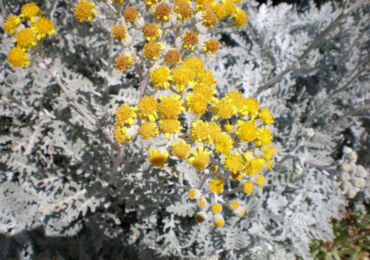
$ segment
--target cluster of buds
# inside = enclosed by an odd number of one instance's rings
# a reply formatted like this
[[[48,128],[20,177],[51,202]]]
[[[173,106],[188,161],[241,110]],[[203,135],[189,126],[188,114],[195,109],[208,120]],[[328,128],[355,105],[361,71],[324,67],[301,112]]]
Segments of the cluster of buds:
[[[8,52],[8,61],[13,68],[20,67],[25,68],[26,66],[31,64],[28,51],[38,46],[45,37],[55,34],[55,31],[52,22],[48,18],[43,16],[39,7],[33,3],[27,3],[22,6],[19,16],[11,15],[8,16],[2,26],[5,31],[11,36],[15,35],[14,41],[17,45]]]
[[[122,11],[123,16],[111,30],[111,37],[117,39],[123,50],[131,51],[122,54],[115,59],[115,68],[122,72],[126,70],[139,60],[144,61],[148,66],[152,95],[143,95],[135,107],[125,103],[117,109],[114,137],[118,143],[131,143],[132,139],[137,138],[148,140],[159,137],[169,140],[165,146],[153,146],[148,148],[148,158],[154,167],[163,167],[171,161],[187,161],[199,174],[203,180],[199,187],[188,187],[188,198],[195,201],[194,206],[200,210],[195,217],[196,222],[202,222],[212,218],[214,226],[221,227],[225,224],[223,213],[224,208],[228,208],[235,215],[243,218],[245,211],[242,201],[235,200],[227,201],[227,194],[242,192],[251,195],[255,184],[264,187],[264,172],[272,167],[272,158],[277,149],[271,145],[273,136],[268,127],[274,121],[271,113],[267,108],[261,107],[256,99],[244,97],[240,91],[233,90],[223,97],[218,97],[216,90],[217,83],[211,70],[206,68],[204,59],[212,57],[220,47],[220,43],[214,38],[206,38],[206,33],[222,19],[231,19],[238,28],[246,24],[247,18],[246,12],[237,7],[237,1],[227,0],[220,2],[212,0],[208,1],[176,0],[172,3],[165,1],[146,0],[146,10],[154,23],[146,23],[143,17],[134,6],[128,6]],[[133,40],[130,36],[129,30],[141,30],[144,42],[141,56],[132,52]],[[168,31],[175,36],[171,44],[165,42]],[[186,113],[192,114],[195,119],[187,123]],[[119,1],[114,1],[114,5],[118,11]],[[192,23],[186,23],[194,18]]]

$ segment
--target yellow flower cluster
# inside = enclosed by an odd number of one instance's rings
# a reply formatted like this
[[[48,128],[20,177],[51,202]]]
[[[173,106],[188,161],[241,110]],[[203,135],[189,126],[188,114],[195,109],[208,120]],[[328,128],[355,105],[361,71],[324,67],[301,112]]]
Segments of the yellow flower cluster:
[[[234,90],[220,98],[216,92],[216,82],[213,72],[205,67],[205,58],[214,56],[220,48],[220,42],[213,38],[209,38],[202,41],[200,36],[216,26],[221,19],[229,19],[239,28],[247,23],[247,13],[239,8],[238,1],[230,0],[217,1],[213,0],[186,0],[164,1],[146,0],[146,10],[151,16],[146,24],[144,19],[135,6],[126,6],[123,11],[125,23],[113,25],[111,36],[119,41],[122,48],[133,46],[130,35],[131,30],[137,30],[142,36],[142,54],[123,54],[116,58],[115,66],[117,70],[124,71],[132,66],[133,62],[140,60],[148,64],[148,78],[152,87],[150,95],[142,95],[136,107],[124,103],[117,109],[114,134],[115,141],[130,143],[133,138],[140,138],[147,140],[163,138],[168,139],[168,145],[156,147],[155,140],[148,149],[148,159],[154,167],[165,167],[171,161],[183,160],[191,165],[199,174],[203,181],[200,187],[191,187],[188,191],[188,198],[195,201],[199,211],[194,218],[198,222],[203,222],[210,218],[215,227],[222,227],[225,223],[223,212],[228,209],[240,218],[246,213],[242,201],[234,200],[227,202],[227,195],[223,195],[226,190],[229,195],[231,190],[242,191],[246,194],[252,194],[254,184],[264,187],[264,172],[272,166],[272,158],[277,149],[271,145],[273,136],[268,127],[274,122],[271,112],[266,108],[261,107],[256,99],[244,97],[241,92]],[[193,26],[189,29],[184,22],[194,18]],[[186,114],[193,114],[196,119],[188,123]],[[167,33],[172,30],[172,36],[165,42]]]
[[[33,48],[37,45],[37,41],[41,41],[44,37],[50,36],[56,33],[53,26],[52,22],[47,18],[42,16],[42,12],[36,4],[32,3],[26,3],[21,8],[21,13],[17,16],[13,15],[9,15],[6,19],[2,26],[5,31],[11,36],[15,35],[14,41],[17,45],[9,51],[8,56],[8,61],[11,66],[15,68],[20,67],[25,68],[26,65],[31,65],[31,61],[29,59],[30,53],[29,55],[28,51]]]

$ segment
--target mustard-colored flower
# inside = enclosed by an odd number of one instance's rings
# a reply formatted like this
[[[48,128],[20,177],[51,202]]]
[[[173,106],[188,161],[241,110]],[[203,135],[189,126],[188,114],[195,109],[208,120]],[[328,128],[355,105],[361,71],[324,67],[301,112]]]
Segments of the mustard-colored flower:
[[[183,61],[183,66],[188,68],[192,70],[195,76],[197,76],[205,71],[205,65],[204,61],[200,58],[196,56],[189,56],[184,60]]]
[[[213,101],[214,94],[217,92],[209,85],[208,85],[200,83],[193,86],[193,91],[194,95],[199,95],[203,97],[206,101],[207,103],[211,103],[212,99]]]
[[[250,121],[242,122],[244,121],[238,121],[239,127],[235,132],[240,140],[245,141],[243,142],[248,142],[252,141],[257,138],[257,128],[256,124]]]
[[[174,8],[174,13],[178,14],[177,15],[177,20],[183,22],[188,19],[190,19],[193,15],[193,11],[191,6],[192,5],[184,1],[183,2],[179,2],[175,3]]]
[[[132,66],[132,64],[135,60],[134,56],[126,54],[123,54],[115,58],[115,67],[118,71],[123,72],[127,70],[128,68]]]
[[[273,155],[276,154],[277,150],[275,146],[271,146],[269,147],[265,147],[263,151],[263,156],[266,161],[270,161]]]
[[[12,35],[15,33],[15,29],[19,26],[20,22],[20,18],[17,16],[13,15],[9,15],[5,21],[2,26],[5,31],[11,36]]]
[[[199,74],[198,75],[198,82],[199,84],[203,84],[209,86],[213,87],[211,88],[216,88],[216,81],[212,72],[213,71],[207,70]]]
[[[180,66],[174,69],[173,70],[172,81],[176,86],[176,87],[180,92],[184,91],[187,87],[189,85],[193,85],[195,76],[194,71],[189,68],[184,66]]]
[[[135,119],[137,115],[136,113],[137,107],[130,107],[127,103],[123,103],[118,109],[116,113],[116,117],[117,123],[115,123],[119,126],[124,126],[124,124],[132,125],[134,123],[134,119]]]
[[[208,130],[211,141],[213,141],[222,133],[221,126],[215,122],[208,122]]]
[[[272,141],[273,137],[272,133],[269,131],[267,127],[261,127],[258,132],[257,135],[257,140],[255,141],[256,145],[261,146],[265,146],[270,145],[271,141]]]
[[[197,201],[197,206],[200,208],[205,208],[206,204],[207,206],[207,201],[203,198],[199,198]]]
[[[210,151],[204,150],[204,147],[202,146],[201,145],[198,149],[193,152],[193,154],[188,160],[189,163],[193,164],[193,167],[199,170],[204,170],[208,164],[210,160]]]
[[[36,37],[34,33],[31,28],[26,28],[18,32],[17,36],[16,34],[16,39],[13,41],[17,43],[17,47],[19,47],[25,49],[30,49],[36,46]]]
[[[236,210],[239,206],[240,205],[238,201],[236,200],[234,200],[229,203],[230,207],[232,210]]]
[[[212,212],[215,214],[221,213],[222,211],[222,205],[218,203],[214,203],[211,208]]]
[[[235,12],[233,16],[233,20],[237,28],[239,28],[243,26],[247,23],[248,19],[248,17],[246,13],[246,11],[239,9],[241,8],[236,7],[235,10]]]
[[[225,133],[223,131],[223,133],[217,136],[213,141],[215,147],[217,152],[223,154],[227,154],[232,150],[233,146],[233,142],[232,138]]]
[[[257,179],[257,185],[263,188],[264,186],[264,181],[265,179],[263,175],[260,175]]]
[[[151,60],[157,60],[160,54],[162,49],[164,49],[164,45],[162,43],[158,42],[150,41],[145,44],[143,48],[143,55],[147,58]]]
[[[193,189],[189,189],[188,194],[189,199],[194,200],[200,198],[201,194],[201,192],[197,189],[195,189],[191,188]]]
[[[127,28],[124,26],[119,24],[115,24],[111,29],[111,34],[110,36],[117,39],[117,40],[121,41],[125,39],[127,35]]]
[[[148,23],[143,26],[142,30],[144,38],[145,39],[148,41],[154,41],[159,38],[159,37],[162,33],[162,31],[158,26],[156,23]]]
[[[204,122],[203,120],[192,121],[191,136],[195,142],[206,142],[209,138],[209,131],[208,122]]]
[[[188,50],[193,51],[195,47],[195,46],[199,44],[198,35],[195,33],[191,31],[186,31],[181,37],[183,42],[183,46],[181,46],[185,49],[190,49]]]
[[[176,119],[161,119],[163,120],[159,120],[160,130],[166,134],[164,138],[169,139],[170,135],[173,135],[178,133],[182,128],[180,121],[179,121]]]
[[[223,7],[226,13],[226,16],[231,16],[234,12],[235,7],[234,5],[234,1],[232,0],[222,0]]]
[[[244,169],[243,160],[242,156],[239,155],[234,152],[232,154],[225,156],[225,160],[223,162],[224,166],[232,172],[235,173],[239,170],[240,170]]]
[[[240,91],[236,90],[233,90],[229,92],[227,96],[229,97],[233,104],[236,108],[238,111],[238,112],[243,109],[246,103],[246,99],[247,100]]]
[[[224,127],[227,132],[230,132],[234,129],[235,125],[230,123],[226,123],[225,125],[224,123]]]
[[[18,16],[23,19],[31,20],[32,24],[35,20],[35,16],[37,16],[41,14],[41,11],[39,7],[34,3],[25,3],[21,8],[21,14]]]
[[[155,123],[153,122],[144,122],[139,130],[139,134],[145,139],[151,139],[156,136],[159,132]]]
[[[215,214],[213,218],[213,223],[215,227],[223,227],[225,223],[223,216],[220,214]]]
[[[172,154],[177,157],[177,158],[181,160],[181,159],[188,158],[190,154],[191,146],[183,141],[184,140],[180,140],[176,142],[174,142],[171,144],[173,149],[172,150]]]
[[[171,96],[164,97],[160,97],[161,103],[159,104],[159,108],[158,110],[162,117],[162,118],[167,119],[177,119],[178,115],[184,111],[185,111],[184,107],[182,105],[182,101],[181,96],[177,95],[169,95]]]
[[[266,108],[261,108],[259,113],[258,114],[258,118],[260,118],[264,123],[268,124],[272,124],[274,121],[273,117],[270,111]]]
[[[50,19],[49,19],[45,17],[42,17],[38,19],[32,28],[35,30],[37,36],[37,40],[41,40],[43,38],[47,36],[50,36],[56,33],[56,32]]]
[[[224,97],[213,104],[214,112],[215,116],[214,118],[216,119],[220,118],[225,119],[229,119],[234,115],[238,112],[237,111],[230,98],[226,97]]]
[[[218,19],[219,20],[223,19],[227,14],[226,15],[226,11],[223,4],[221,3],[213,2],[212,7],[212,9]]]
[[[252,193],[253,189],[253,182],[249,181],[247,181],[243,184],[242,189],[243,187],[243,192],[246,193],[250,195]]]
[[[187,104],[189,111],[191,111],[198,116],[202,115],[206,112],[208,103],[206,98],[198,94],[191,94],[186,97]]]
[[[114,139],[119,143],[124,143],[122,142],[131,143],[131,136],[127,134],[127,131],[125,127],[117,126],[116,127],[113,134],[114,135]]]
[[[74,15],[80,22],[84,22],[82,21],[86,20],[90,22],[97,13],[98,12],[94,9],[95,3],[91,3],[86,0],[80,0],[75,6],[74,11]]]
[[[211,57],[213,57],[215,53],[219,50],[220,46],[220,43],[215,39],[211,38],[211,39],[204,41],[204,44],[203,51],[211,55]]]
[[[165,63],[165,64],[173,66],[179,63],[181,57],[181,53],[179,51],[175,49],[171,49],[165,54],[163,58]]]
[[[259,102],[255,99],[251,98],[249,98],[245,100],[245,102],[244,106],[241,110],[240,113],[243,115],[249,114],[249,115],[253,116],[257,115],[259,106]]]
[[[150,73],[150,78],[155,89],[156,90],[160,89],[158,87],[165,89],[169,86],[169,81],[171,78],[171,74],[170,76],[171,70],[166,66],[160,66],[156,68]]]
[[[168,21],[171,17],[171,9],[170,5],[164,2],[157,5],[154,11],[154,15],[159,21],[164,22]]]
[[[29,54],[27,54],[25,50],[19,47],[15,47],[11,49],[8,54],[8,61],[12,67],[17,68],[15,67],[20,67],[25,68],[26,65],[31,65],[31,62],[28,60]]]
[[[216,24],[218,20],[217,16],[216,15],[211,8],[206,8],[202,13],[202,25],[203,25],[208,28],[213,28]]]
[[[141,15],[137,10],[136,6],[128,6],[130,7],[126,7],[123,15],[126,23],[128,23],[135,24],[137,21],[141,16]]]
[[[247,163],[246,167],[246,171],[249,176],[253,176],[257,174],[262,170],[265,165],[266,161],[264,159],[260,158],[256,157],[258,158],[254,158],[248,162]]]
[[[223,192],[224,188],[224,178],[214,178],[210,181],[209,186],[209,187],[211,191],[216,193],[219,194]]]
[[[154,121],[159,118],[158,117],[157,111],[158,113],[158,103],[154,96],[143,96],[142,98],[141,96],[138,106],[138,111],[139,109],[138,116],[141,118],[146,118],[150,120],[150,121]]]
[[[150,148],[148,149],[149,157],[149,161],[154,165],[158,167],[163,167],[166,162],[167,162],[167,157],[168,159],[169,154],[168,152],[162,153],[159,150]]]

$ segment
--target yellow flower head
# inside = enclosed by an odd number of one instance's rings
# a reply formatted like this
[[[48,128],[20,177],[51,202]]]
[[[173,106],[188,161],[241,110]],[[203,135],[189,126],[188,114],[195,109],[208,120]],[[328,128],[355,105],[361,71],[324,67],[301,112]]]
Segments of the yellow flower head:
[[[247,23],[248,19],[248,17],[245,11],[237,7],[233,16],[233,20],[237,28],[239,28],[243,26]]]
[[[20,22],[20,18],[18,16],[10,15],[9,15],[6,20],[3,24],[2,26],[5,31],[11,36],[12,35],[15,33],[15,29],[19,26]]]
[[[207,85],[212,87],[213,88],[217,87],[216,86],[216,81],[212,72],[213,71],[207,70],[202,73],[198,74],[198,80],[199,84]]]
[[[183,61],[183,66],[184,66],[192,70],[195,75],[196,76],[197,76],[205,71],[205,65],[204,61],[200,58],[196,56],[189,56],[184,60]]]
[[[202,115],[206,112],[207,108],[207,99],[202,96],[198,94],[193,94],[186,97],[187,105],[189,109],[189,111],[191,111],[198,116]]]
[[[193,152],[193,154],[188,160],[189,163],[193,164],[193,167],[199,170],[204,170],[208,164],[210,160],[210,151],[204,150],[204,147],[202,146],[201,145],[198,149]]]
[[[177,157],[177,158],[181,160],[181,159],[188,158],[190,154],[191,146],[183,141],[184,140],[180,140],[176,142],[173,142],[172,144],[172,148],[173,146],[172,153],[173,155]]]
[[[34,33],[31,28],[26,28],[18,32],[17,36],[16,34],[16,39],[14,40],[17,44],[17,48],[18,47],[25,49],[30,49],[36,46],[36,37]]]
[[[161,35],[162,31],[158,26],[157,24],[153,23],[148,23],[143,26],[142,30],[144,38],[145,39],[148,41],[153,41],[157,39]]]
[[[194,72],[189,68],[184,66],[180,66],[174,69],[173,68],[173,73],[172,80],[176,87],[180,92],[184,91],[187,87],[188,85],[192,85],[194,80],[195,76]]]
[[[129,67],[131,67],[133,62],[135,61],[134,56],[125,54],[123,54],[115,58],[115,67],[118,71],[122,72],[126,71]]]
[[[56,33],[56,32],[50,19],[46,18],[47,17],[43,17],[39,19],[38,19],[33,27],[37,35],[37,39],[39,40],[47,36],[50,36]]]
[[[215,227],[223,227],[225,223],[223,216],[220,214],[215,214],[214,216],[213,223]]]
[[[110,36],[119,40],[120,41],[124,40],[126,38],[127,34],[127,30],[125,26],[119,24],[115,24],[111,29],[111,34]]]
[[[126,7],[123,15],[126,23],[130,23],[134,24],[136,20],[140,18],[141,16],[141,15],[137,10],[136,6],[128,6],[130,7]]]
[[[225,156],[225,160],[223,162],[224,166],[229,170],[234,173],[235,173],[239,170],[241,170],[244,168],[242,156],[239,155],[234,152],[232,154]]]
[[[159,120],[160,128],[160,130],[166,134],[166,139],[169,139],[170,135],[177,134],[182,128],[180,121],[179,121],[176,119],[162,119],[164,120]]]
[[[80,0],[75,6],[74,11],[74,15],[80,22],[84,22],[82,21],[86,20],[90,22],[91,20],[92,22],[93,16],[97,14],[97,11],[93,8],[95,5],[95,3],[91,3],[86,0]]]
[[[141,127],[139,131],[139,134],[145,139],[151,139],[159,133],[159,132],[155,123],[153,122],[144,122]]]
[[[212,58],[216,51],[218,51],[220,47],[220,43],[215,39],[211,38],[211,39],[204,41],[204,44],[203,51],[211,55]]]
[[[234,201],[231,201],[229,205],[231,206],[229,207],[233,210],[236,210],[239,206],[239,202],[236,200],[232,200]]]
[[[207,102],[208,103],[210,103],[213,97],[216,92],[211,86],[204,84],[196,84],[193,88],[193,92],[195,95],[199,95],[203,97]]]
[[[159,108],[158,110],[162,117],[162,118],[167,119],[177,119],[178,115],[184,111],[185,111],[184,106],[183,108],[182,103],[181,96],[175,95],[169,95],[171,96],[164,97],[160,97],[161,103],[159,104]]]
[[[219,194],[223,192],[224,188],[224,178],[214,178],[210,181],[209,186],[209,187],[211,191],[216,193]]]
[[[173,66],[179,63],[181,57],[181,53],[179,51],[175,49],[171,49],[165,54],[163,58],[165,63],[165,64]]]
[[[209,138],[209,133],[208,122],[205,122],[201,120],[197,120],[192,122],[192,127],[191,136],[194,140],[196,142],[206,142]]]
[[[239,121],[238,120],[239,127],[235,132],[241,141],[248,142],[252,141],[257,138],[257,128],[256,124],[250,121],[245,122]]]
[[[150,121],[154,121],[159,118],[158,117],[157,110],[158,112],[158,103],[154,96],[145,96],[141,97],[138,105],[138,109],[139,111],[138,116],[142,118],[146,118],[150,120]]]
[[[263,175],[260,175],[257,179],[257,185],[263,188],[264,186],[264,181],[265,179]]]
[[[261,146],[265,146],[270,145],[271,141],[272,141],[273,137],[272,133],[269,131],[267,127],[261,127],[258,132],[257,136],[257,140],[255,141],[256,145]]]
[[[206,200],[203,198],[199,198],[197,201],[197,206],[200,208],[204,208],[207,204]]]
[[[253,176],[259,173],[263,168],[266,162],[264,159],[260,158],[253,158],[252,160],[247,163],[246,169],[247,173],[249,176]]]
[[[220,125],[215,122],[209,122],[208,125],[208,129],[210,137],[210,138],[213,142],[220,134],[221,136],[222,131]]]
[[[233,90],[229,92],[227,96],[230,98],[233,104],[237,109],[238,111],[242,110],[245,105],[247,99],[246,99],[240,91],[236,90]]]
[[[215,114],[215,119],[221,118],[224,119],[229,119],[234,115],[238,112],[237,111],[230,98],[226,97],[224,97],[216,102],[213,106]]]
[[[268,124],[272,124],[274,121],[273,117],[270,111],[266,108],[261,108],[259,114],[258,113],[258,118],[260,118],[264,123]]]
[[[157,60],[160,54],[162,49],[164,48],[163,44],[162,44],[159,42],[150,41],[145,44],[143,48],[143,55],[147,58],[153,60]]]
[[[171,8],[169,4],[163,2],[157,5],[154,11],[154,15],[158,20],[163,22],[168,21],[171,17]]]
[[[154,165],[158,167],[163,167],[166,162],[167,162],[167,157],[168,159],[169,154],[168,152],[162,153],[159,150],[150,148],[148,149],[149,157],[149,161]]]
[[[233,146],[233,142],[232,138],[225,133],[223,131],[223,133],[217,136],[213,141],[215,147],[217,152],[223,154],[227,154],[232,150]]]
[[[31,20],[32,24],[35,20],[35,16],[37,16],[41,14],[41,11],[39,7],[34,3],[25,3],[21,8],[21,14],[18,16],[21,18]]]
[[[224,124],[224,127],[227,132],[230,132],[234,129],[235,125],[229,123],[225,123],[227,124]]]
[[[216,24],[218,20],[218,19],[216,15],[211,8],[207,8],[203,11],[202,16],[202,23],[205,27],[209,28],[213,28]]]
[[[131,143],[131,136],[127,134],[126,128],[124,127],[116,126],[116,127],[113,134],[114,135],[114,139],[119,143],[124,143],[122,142]]]
[[[189,19],[193,16],[193,12],[190,4],[184,1],[182,2],[175,3],[174,7],[174,11],[177,15],[177,19],[183,22],[188,19]]]
[[[275,146],[271,146],[269,147],[265,147],[263,152],[263,156],[266,161],[272,160],[271,159],[274,154],[276,154],[277,150]]]
[[[158,87],[165,89],[169,86],[169,80],[171,79],[170,72],[171,74],[171,70],[166,66],[160,66],[156,68],[150,73],[150,78],[155,89],[158,90]]]
[[[223,19],[226,15],[226,11],[223,4],[221,3],[214,2],[212,5],[212,9],[218,19],[219,20]]]
[[[186,31],[181,37],[183,41],[183,46],[181,46],[185,49],[190,49],[188,50],[193,51],[195,47],[199,43],[198,36],[197,34],[191,31]]]
[[[214,214],[217,214],[222,212],[222,205],[218,203],[214,203],[216,204],[213,204],[211,209]]]
[[[250,195],[252,193],[253,189],[253,182],[249,181],[247,181],[243,184],[242,189],[243,187],[243,192],[248,194]]]
[[[197,199],[201,196],[201,192],[197,189],[189,189],[188,194],[189,199],[193,200]]]
[[[259,106],[259,102],[255,99],[251,98],[249,98],[245,100],[245,102],[244,106],[241,110],[240,113],[243,115],[249,114],[249,115],[253,116],[257,115]]]
[[[234,1],[232,0],[224,0],[222,1],[223,5],[224,10],[225,8],[226,16],[229,16],[233,14],[234,12],[235,7],[234,6]]]
[[[118,109],[116,113],[116,117],[117,123],[115,123],[119,126],[123,126],[125,124],[131,125],[134,123],[132,119],[136,118],[136,112],[137,108],[135,107],[130,107],[127,103],[123,103]]]
[[[8,61],[12,67],[17,68],[15,67],[20,67],[25,68],[26,65],[31,65],[31,62],[28,60],[29,54],[26,53],[25,50],[19,47],[15,47],[11,49],[8,54]]]

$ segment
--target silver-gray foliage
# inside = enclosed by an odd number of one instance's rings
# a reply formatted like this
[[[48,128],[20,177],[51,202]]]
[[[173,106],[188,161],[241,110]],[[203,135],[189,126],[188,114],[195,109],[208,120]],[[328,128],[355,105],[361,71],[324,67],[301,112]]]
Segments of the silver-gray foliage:
[[[225,227],[216,230],[211,224],[197,224],[193,218],[195,207],[187,198],[184,183],[200,184],[201,180],[189,164],[180,162],[164,169],[153,168],[145,159],[146,145],[139,136],[132,144],[122,147],[116,144],[112,137],[115,109],[123,102],[135,104],[140,96],[139,80],[134,70],[122,75],[109,69],[109,55],[114,56],[117,51],[108,47],[110,25],[102,23],[98,29],[87,23],[81,25],[73,16],[73,1],[45,1],[43,9],[46,14],[51,14],[58,33],[44,44],[46,59],[35,56],[33,66],[28,69],[11,69],[5,59],[14,42],[5,34],[1,34],[0,105],[1,117],[0,158],[0,232],[8,236],[0,246],[0,256],[8,256],[14,248],[11,243],[17,241],[19,255],[27,260],[40,253],[35,251],[43,237],[59,237],[77,239],[77,246],[64,241],[65,247],[72,248],[67,254],[60,245],[47,254],[69,257],[74,254],[95,259],[103,257],[116,260],[120,257],[146,259],[174,257],[196,259],[210,257],[226,259],[295,259],[296,254],[310,260],[309,244],[312,239],[333,239],[331,219],[340,219],[349,199],[356,196],[369,199],[368,155],[360,155],[368,150],[369,138],[363,122],[369,122],[369,6],[363,1],[346,1],[342,5],[326,4],[317,9],[313,4],[304,13],[299,13],[289,5],[259,5],[251,0],[244,4],[249,16],[249,25],[243,31],[234,31],[221,25],[214,29],[229,40],[214,57],[206,62],[217,77],[218,91],[223,94],[232,89],[241,89],[247,95],[256,96],[262,104],[272,110],[275,120],[273,131],[278,152],[274,170],[269,173],[266,187],[250,196],[239,195],[247,210],[245,218],[233,217],[229,211]],[[20,3],[13,1],[5,6],[7,12],[19,9]],[[32,232],[41,227],[43,231],[42,238],[35,236]],[[329,31],[321,39],[319,34],[329,27]],[[115,166],[118,157],[122,163]],[[352,139],[348,145],[348,132]]]

